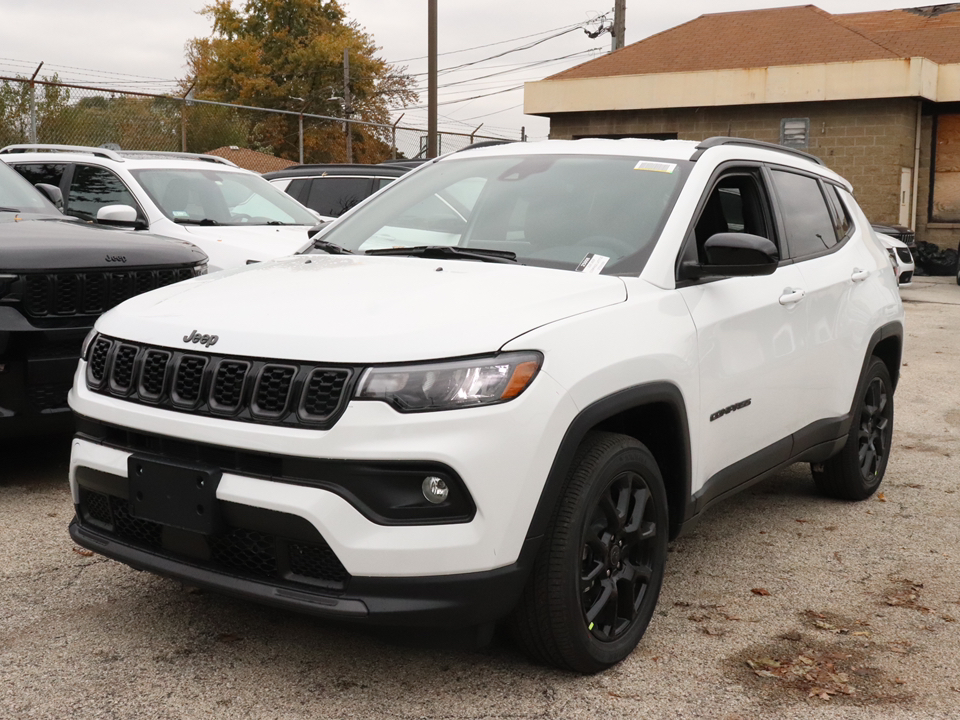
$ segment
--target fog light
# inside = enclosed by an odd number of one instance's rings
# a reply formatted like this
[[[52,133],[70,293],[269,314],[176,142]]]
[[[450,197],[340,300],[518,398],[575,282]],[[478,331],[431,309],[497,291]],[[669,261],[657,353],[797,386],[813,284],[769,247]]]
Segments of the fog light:
[[[446,500],[449,494],[449,489],[446,483],[442,478],[435,476],[427,476],[422,483],[422,493],[427,501],[434,504],[438,504]]]

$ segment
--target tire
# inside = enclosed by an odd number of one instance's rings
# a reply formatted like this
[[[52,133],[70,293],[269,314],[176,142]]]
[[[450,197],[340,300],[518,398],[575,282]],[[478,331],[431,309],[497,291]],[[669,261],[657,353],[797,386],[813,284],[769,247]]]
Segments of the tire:
[[[645,446],[629,436],[603,432],[589,433],[578,450],[519,604],[511,618],[512,631],[520,647],[537,661],[585,674],[598,672],[625,659],[637,645],[651,619],[662,584],[669,533],[666,496],[663,481],[655,459]]]
[[[836,498],[850,500],[863,500],[874,494],[882,481],[888,461],[891,447],[894,421],[893,386],[888,369],[881,359],[872,357],[858,391],[853,413],[853,421],[844,447],[837,455],[820,465],[812,464],[812,475],[818,490],[825,495]]]

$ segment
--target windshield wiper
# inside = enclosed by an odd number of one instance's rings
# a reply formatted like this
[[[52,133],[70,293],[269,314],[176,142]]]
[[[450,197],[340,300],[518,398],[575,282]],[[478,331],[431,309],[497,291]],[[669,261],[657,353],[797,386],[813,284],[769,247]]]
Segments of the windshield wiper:
[[[334,243],[320,239],[315,239],[313,242],[313,247],[332,255],[343,254],[354,254],[353,252]]]
[[[8,212],[17,213],[21,212],[19,209],[6,207],[0,207],[0,212]]]
[[[396,247],[366,250],[366,255],[389,255],[410,256],[441,259],[456,259],[477,260],[485,262],[502,263],[516,263],[516,252],[473,248],[463,248],[456,246],[446,246],[433,245],[429,246]]]
[[[222,224],[215,220],[208,218],[197,219],[187,218],[175,218],[173,221],[178,224],[184,224],[204,226],[218,226]]]

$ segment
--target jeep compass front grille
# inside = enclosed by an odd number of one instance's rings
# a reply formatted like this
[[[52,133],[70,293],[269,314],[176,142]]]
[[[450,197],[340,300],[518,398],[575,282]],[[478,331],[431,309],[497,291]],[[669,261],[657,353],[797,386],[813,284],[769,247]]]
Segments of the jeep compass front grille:
[[[24,307],[26,314],[33,318],[52,318],[100,314],[125,300],[142,293],[196,276],[199,269],[188,267],[168,270],[140,270],[115,272],[32,273],[22,276],[25,282]]]
[[[86,385],[92,391],[182,412],[223,417],[241,421],[328,429],[343,411],[358,373],[356,368],[320,366],[314,363],[288,362],[195,354],[119,341],[100,335],[93,345],[87,368]]]

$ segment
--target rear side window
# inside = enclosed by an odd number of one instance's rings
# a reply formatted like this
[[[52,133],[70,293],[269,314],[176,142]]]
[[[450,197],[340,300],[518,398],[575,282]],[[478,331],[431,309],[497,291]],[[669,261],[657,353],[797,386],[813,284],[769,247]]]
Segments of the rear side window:
[[[833,217],[828,209],[819,181],[813,177],[774,169],[771,173],[778,196],[790,254],[795,259],[820,253],[836,245],[838,240]]]
[[[100,167],[77,164],[69,191],[65,213],[86,220],[95,220],[98,210],[102,207],[110,205],[127,205],[138,210],[138,204],[121,180],[112,172]]]
[[[834,222],[837,237],[842,241],[849,235],[852,230],[852,222],[843,204],[840,200],[838,193],[837,188],[829,184],[825,184],[824,189],[827,200]]]
[[[373,179],[369,177],[345,177],[329,176],[322,178],[317,178],[313,180],[306,203],[307,207],[325,216],[338,217],[373,193],[372,188]]]
[[[59,187],[64,172],[66,168],[66,164],[41,163],[17,164],[12,166],[17,172],[34,185],[42,183],[48,184]]]
[[[301,178],[290,181],[285,190],[286,193],[298,201],[303,202],[302,196],[310,180]]]

